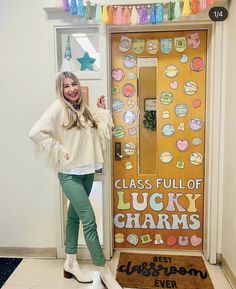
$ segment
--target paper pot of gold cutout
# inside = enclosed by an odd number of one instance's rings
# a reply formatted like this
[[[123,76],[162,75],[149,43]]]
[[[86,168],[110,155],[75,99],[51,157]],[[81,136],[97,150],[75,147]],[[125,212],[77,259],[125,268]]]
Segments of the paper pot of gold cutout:
[[[131,244],[135,246],[138,244],[138,236],[135,234],[129,234],[127,237],[127,241]]]
[[[161,153],[160,157],[160,161],[163,163],[167,164],[171,162],[173,159],[174,158],[172,153],[168,152],[164,152],[162,153]]]
[[[159,44],[158,39],[149,39],[151,40],[147,40],[147,42],[146,51],[151,54],[156,54],[158,52],[159,48]]]
[[[161,38],[160,43],[161,52],[164,54],[169,54],[171,52],[172,48],[172,39],[170,38]]]
[[[181,117],[183,117],[187,115],[188,113],[188,109],[187,105],[183,104],[178,104],[175,108],[175,112],[176,116]]]
[[[204,67],[204,62],[202,58],[200,57],[196,57],[192,59],[190,63],[190,68],[194,71],[198,72],[201,71]]]
[[[125,143],[124,148],[124,153],[127,155],[133,155],[135,153],[136,149],[136,148],[135,144],[134,144],[130,142],[129,143]]]
[[[124,241],[124,234],[120,233],[116,233],[115,236],[115,242],[118,243],[123,243]]]
[[[132,39],[131,39],[126,36],[122,36],[120,40],[119,49],[121,50],[119,51],[126,52],[130,49],[131,45]]]
[[[197,83],[191,80],[187,82],[186,82],[184,86],[184,90],[186,94],[191,96],[192,95],[196,94],[198,91],[198,87]]]
[[[162,127],[161,131],[164,136],[171,136],[173,135],[175,130],[174,131],[174,126],[171,124],[166,124]]]
[[[203,157],[201,153],[197,152],[193,152],[190,156],[190,160],[191,164],[196,165],[194,166],[198,166],[202,164],[203,162]]]
[[[165,68],[165,75],[170,78],[172,78],[176,77],[178,73],[178,69],[176,65],[171,64],[169,65]]]
[[[125,111],[125,112],[123,116],[123,118],[126,124],[133,124],[131,123],[135,122],[136,118],[136,113],[130,110],[129,110]]]
[[[190,119],[188,126],[191,130],[196,131],[200,130],[203,126],[202,120],[199,118],[193,117],[195,118]]]
[[[189,58],[188,57],[186,54],[182,54],[181,59],[180,57],[180,62],[183,64],[187,63]]]
[[[142,54],[144,52],[145,44],[145,40],[143,39],[134,39],[132,46],[132,51],[137,54]]]
[[[168,104],[172,103],[173,99],[173,96],[171,92],[167,91],[163,91],[160,96],[160,102],[164,105],[170,105]]]
[[[195,49],[199,47],[200,45],[200,38],[198,33],[196,32],[197,33],[190,34],[186,36],[186,38],[188,42],[188,44],[191,49]]]
[[[123,138],[125,134],[125,128],[121,126],[116,126],[112,129],[112,133],[115,138]]]
[[[113,99],[112,104],[112,110],[115,112],[119,112],[123,110],[124,106],[124,102],[120,99]]]
[[[184,37],[177,37],[175,38],[174,39],[174,44],[175,50],[179,52],[183,52],[186,48],[186,38]]]
[[[134,85],[130,83],[126,83],[122,88],[121,93],[122,91],[122,94],[126,97],[131,97],[135,94],[136,90]]]
[[[137,62],[137,60],[136,56],[130,54],[123,57],[123,65],[128,69],[130,69],[136,66]]]

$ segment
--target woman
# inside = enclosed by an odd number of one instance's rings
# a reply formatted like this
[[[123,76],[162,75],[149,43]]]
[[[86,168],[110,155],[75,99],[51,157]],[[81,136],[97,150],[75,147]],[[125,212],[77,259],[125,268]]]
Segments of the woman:
[[[56,89],[59,99],[52,104],[35,124],[30,132],[30,137],[36,144],[36,148],[45,155],[46,160],[58,171],[58,175],[62,189],[70,202],[68,209],[66,230],[65,251],[67,255],[64,265],[64,278],[75,278],[81,283],[89,283],[93,282],[93,287],[98,288],[102,287],[101,281],[97,279],[93,281],[89,274],[82,273],[76,258],[78,239],[79,222],[82,221],[85,240],[93,261],[100,273],[101,279],[108,289],[121,289],[121,287],[114,278],[106,264],[103,252],[99,242],[95,217],[93,209],[88,198],[92,187],[95,170],[101,168],[104,161],[102,151],[105,144],[105,138],[110,138],[110,129],[113,125],[110,111],[105,109],[105,105],[104,96],[99,97],[97,103],[98,109],[96,113],[92,115],[84,102],[79,81],[73,73],[69,72],[63,72],[57,77],[56,84]]]

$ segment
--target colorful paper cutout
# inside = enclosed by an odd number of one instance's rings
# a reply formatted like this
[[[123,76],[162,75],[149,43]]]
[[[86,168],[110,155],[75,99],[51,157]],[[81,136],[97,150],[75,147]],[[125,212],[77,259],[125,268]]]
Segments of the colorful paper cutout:
[[[183,117],[187,115],[188,113],[188,109],[187,105],[183,104],[178,104],[175,108],[175,112],[176,116],[181,117]]]
[[[194,166],[198,166],[202,164],[203,162],[203,157],[201,153],[197,152],[193,152],[190,156],[190,160],[191,164],[196,165]]]
[[[138,236],[135,234],[129,234],[127,237],[127,241],[131,244],[135,246],[138,244]]]
[[[162,127],[161,131],[164,136],[169,136],[173,135],[174,131],[175,131],[173,125],[171,124],[166,124]]]
[[[133,167],[131,162],[126,162],[125,165],[126,170],[131,170]]]
[[[176,77],[179,71],[178,70],[177,66],[172,64],[168,65],[165,69],[165,75],[170,78],[172,78]]]
[[[173,154],[169,152],[165,152],[161,153],[160,157],[160,161],[167,164],[168,163],[170,163],[173,159]]]
[[[204,66],[204,62],[202,58],[200,57],[196,57],[192,59],[190,63],[190,68],[194,71],[198,72],[202,70],[203,70]]]
[[[136,90],[134,85],[130,83],[126,83],[122,88],[122,90],[121,90],[123,95],[126,97],[131,97],[135,94]]]
[[[137,129],[134,127],[130,128],[129,127],[128,131],[131,136],[138,134],[137,133]]]
[[[124,73],[122,69],[120,68],[116,68],[112,70],[112,78],[114,81],[121,82],[119,81],[123,80],[124,76]]]
[[[182,161],[177,161],[176,166],[176,167],[180,169],[184,169],[185,165],[186,164]]]
[[[124,106],[124,102],[122,100],[118,99],[113,99],[112,104],[112,110],[115,112],[119,112],[123,110]]]
[[[156,54],[158,52],[159,48],[159,44],[158,39],[149,39],[151,40],[147,40],[147,45],[146,49],[148,53],[152,54]]]
[[[170,112],[168,111],[163,111],[162,116],[164,119],[168,119],[170,116]]]
[[[189,81],[187,81],[184,86],[184,90],[186,94],[191,96],[192,95],[196,94],[198,91],[198,87],[197,83],[191,80]]]
[[[122,233],[116,233],[115,236],[115,242],[118,243],[123,243],[124,241],[124,234]]]
[[[169,85],[171,89],[176,90],[178,87],[178,82],[176,80],[171,82],[170,83]]]
[[[193,107],[196,108],[200,107],[201,103],[201,100],[199,99],[194,99],[192,103]]]
[[[132,80],[137,78],[136,75],[136,73],[132,71],[131,71],[127,73],[127,78],[128,80]]]
[[[187,246],[189,242],[189,236],[179,236],[179,245],[182,246]]]
[[[130,54],[123,57],[123,63],[126,68],[130,69],[136,66],[137,62],[137,60],[136,56]]]
[[[143,235],[142,234],[141,239],[142,244],[146,244],[152,242],[152,240],[149,234],[145,234],[147,235]]]
[[[183,131],[184,131],[185,127],[185,125],[182,121],[178,126],[178,130]]]
[[[160,234],[155,234],[154,237],[154,244],[159,245],[164,244],[164,242],[162,238],[162,235]]]
[[[161,52],[164,54],[169,54],[171,52],[172,48],[172,39],[170,38],[161,38],[160,42],[161,48]]]
[[[163,91],[160,96],[160,102],[164,105],[170,105],[168,104],[172,103],[173,99],[173,94],[171,92],[167,91]]]
[[[169,247],[170,245],[170,247],[175,245],[177,243],[177,239],[176,236],[172,235],[169,235],[167,238],[167,242],[166,242]]]
[[[194,146],[200,145],[202,142],[200,138],[196,137],[197,138],[193,138],[192,143]]]
[[[191,49],[195,49],[199,47],[200,45],[200,38],[198,33],[196,32],[197,33],[190,34],[186,36],[186,38],[188,42],[188,44]]]
[[[116,138],[123,138],[125,134],[125,128],[121,126],[115,126],[112,130],[113,136]]]
[[[182,54],[181,59],[180,57],[180,62],[184,64],[187,63],[189,58],[188,57],[186,54]]]
[[[136,113],[130,110],[128,110],[124,113],[123,118],[126,124],[130,124],[134,122],[135,122],[137,115],[136,117]]]
[[[136,148],[135,144],[134,144],[130,142],[129,143],[125,143],[124,148],[124,153],[127,155],[133,155],[135,153],[136,149]]]
[[[126,52],[130,49],[132,41],[132,39],[126,36],[122,36],[120,40],[119,48],[121,50],[119,51]]]
[[[189,148],[189,141],[186,139],[178,139],[176,143],[176,145],[179,151],[184,152],[188,150]]]
[[[191,235],[190,241],[193,247],[194,246],[195,247],[200,245],[202,242],[202,238],[200,237],[195,236],[197,235],[193,235],[192,237]]]
[[[142,54],[144,52],[145,44],[145,40],[143,39],[134,39],[132,46],[132,51],[136,54]]]
[[[174,38],[174,46],[176,50],[176,51],[181,52],[183,52],[186,48],[186,38],[184,37],[178,37]]]
[[[112,87],[112,93],[114,94],[119,93],[119,87]]]
[[[80,64],[81,65],[80,69],[81,71],[88,70],[92,71],[94,70],[93,65],[96,60],[96,59],[89,56],[88,52],[85,52],[83,57],[81,58],[77,58],[77,60]]]
[[[135,102],[131,100],[129,100],[126,102],[127,104],[130,108],[134,108],[135,104]]]
[[[190,119],[188,126],[191,130],[196,131],[200,130],[203,126],[203,124],[200,118],[195,118],[197,117]]]

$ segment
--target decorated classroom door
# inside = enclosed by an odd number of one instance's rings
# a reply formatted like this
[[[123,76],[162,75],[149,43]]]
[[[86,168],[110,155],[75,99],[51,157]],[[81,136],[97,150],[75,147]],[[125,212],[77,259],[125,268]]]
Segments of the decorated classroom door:
[[[139,248],[191,250],[202,250],[203,239],[204,207],[204,153],[206,66],[206,45],[207,31],[148,32],[140,33],[112,34],[112,107],[114,123],[113,134],[113,192],[114,244],[115,248]]]

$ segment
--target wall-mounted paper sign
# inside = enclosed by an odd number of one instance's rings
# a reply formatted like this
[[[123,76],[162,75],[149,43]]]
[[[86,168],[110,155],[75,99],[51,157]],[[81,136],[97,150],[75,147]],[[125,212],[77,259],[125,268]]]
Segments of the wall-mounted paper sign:
[[[156,98],[148,98],[144,99],[144,110],[147,111],[156,111]]]

